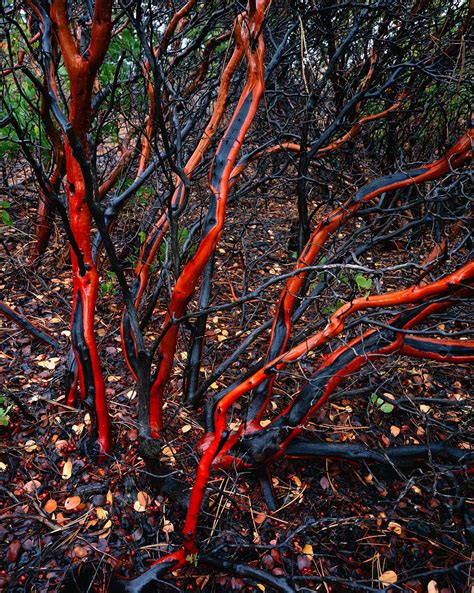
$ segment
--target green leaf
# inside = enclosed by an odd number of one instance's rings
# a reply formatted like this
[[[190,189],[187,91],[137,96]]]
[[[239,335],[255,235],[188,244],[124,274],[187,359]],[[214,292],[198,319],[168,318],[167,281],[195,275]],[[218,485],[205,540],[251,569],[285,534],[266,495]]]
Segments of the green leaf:
[[[4,225],[9,225],[9,226],[13,224],[12,220],[9,214],[6,210],[0,210],[0,217]]]
[[[186,561],[191,564],[197,567],[198,563],[198,555],[197,553],[193,553],[186,556]]]
[[[372,279],[359,274],[355,278],[357,285],[361,290],[369,290],[372,286]]]
[[[140,231],[138,234],[139,239],[141,244],[145,243],[146,239],[146,233],[144,231]]]
[[[394,409],[394,405],[387,402],[383,402],[381,406],[379,403],[380,411],[381,411],[386,414],[390,414]]]

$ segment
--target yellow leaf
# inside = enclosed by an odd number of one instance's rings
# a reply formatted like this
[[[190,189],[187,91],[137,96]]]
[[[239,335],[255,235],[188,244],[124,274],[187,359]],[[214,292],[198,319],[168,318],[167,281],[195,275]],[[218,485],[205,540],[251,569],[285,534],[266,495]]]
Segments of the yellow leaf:
[[[313,548],[311,544],[305,544],[302,550],[302,553],[306,555],[311,559],[313,559]]]
[[[95,510],[95,512],[97,516],[98,519],[102,520],[107,519],[108,515],[108,511],[105,509],[101,507],[97,507]]]
[[[193,427],[189,424],[185,425],[181,428],[182,433],[186,433],[190,431],[192,428]]]
[[[379,580],[380,581],[384,583],[392,584],[397,582],[398,578],[397,574],[393,571],[389,570],[384,572],[380,575]]]
[[[257,586],[259,590],[265,592],[266,590],[265,586],[262,584],[257,583]]]
[[[111,490],[109,489],[106,496],[106,503],[110,505],[113,503],[113,496]]]

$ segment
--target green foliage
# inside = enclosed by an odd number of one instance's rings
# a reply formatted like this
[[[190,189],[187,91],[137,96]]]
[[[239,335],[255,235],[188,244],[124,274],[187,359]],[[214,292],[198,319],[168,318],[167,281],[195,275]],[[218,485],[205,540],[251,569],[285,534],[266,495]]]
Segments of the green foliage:
[[[181,252],[185,242],[189,235],[189,228],[180,228],[177,232],[177,238],[178,248],[179,252]],[[164,263],[166,256],[166,246],[163,242],[160,247],[160,254],[159,258],[161,263]]]
[[[394,405],[388,402],[381,398],[375,393],[373,393],[370,398],[370,401],[374,407],[378,409],[382,412],[386,414],[390,414],[394,409]]]
[[[369,296],[371,287],[373,283],[371,278],[367,278],[361,274],[357,274],[359,275],[355,276],[355,281],[358,287],[361,291],[365,291],[365,297]]]
[[[336,312],[336,310],[343,306],[345,303],[343,300],[339,299],[336,302],[329,305],[324,306],[321,310],[323,314],[329,317]]]
[[[186,561],[190,564],[196,567],[198,566],[198,555],[197,553],[193,553],[186,556]]]
[[[5,397],[2,395],[0,395],[0,426],[8,426],[10,420],[9,413],[12,407],[12,405],[6,406],[5,403]]]
[[[8,211],[9,207],[10,207],[10,203],[4,200],[0,201],[0,221],[4,224],[9,226],[13,224],[12,220]]]
[[[112,294],[116,293],[116,285],[115,287],[116,279],[116,274],[111,271],[107,271],[108,280],[100,284],[100,292],[101,296]]]

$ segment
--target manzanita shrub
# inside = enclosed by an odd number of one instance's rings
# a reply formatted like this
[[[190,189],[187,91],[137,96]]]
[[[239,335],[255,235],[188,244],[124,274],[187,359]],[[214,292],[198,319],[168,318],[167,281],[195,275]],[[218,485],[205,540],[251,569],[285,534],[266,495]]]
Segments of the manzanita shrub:
[[[97,338],[97,318],[104,306],[114,303],[113,322],[120,331],[122,366],[135,393],[139,456],[154,480],[153,487],[171,496],[187,490],[179,539],[142,576],[126,579],[116,574],[108,586],[110,591],[160,591],[158,582],[184,568],[223,571],[257,583],[260,590],[307,591],[325,579],[299,582],[292,574],[264,569],[237,559],[233,547],[213,550],[203,528],[211,519],[202,509],[213,475],[255,472],[261,479],[263,501],[270,513],[277,507],[269,473],[282,458],[334,458],[398,468],[443,458],[453,471],[465,472],[471,458],[454,443],[429,442],[372,451],[356,442],[328,442],[304,434],[309,424],[345,381],[399,356],[463,365],[474,361],[474,342],[468,338],[463,310],[472,294],[474,267],[470,252],[468,216],[473,205],[467,191],[474,137],[470,114],[473,57],[466,51],[472,8],[468,4],[417,0],[402,2],[296,2],[255,0],[243,3],[193,0],[186,2],[14,0],[3,3],[2,123],[4,176],[13,180],[19,160],[29,170],[24,181],[37,196],[36,236],[29,264],[47,276],[42,266],[60,241],[68,244],[72,278],[70,343],[66,348],[28,319],[5,297],[0,312],[67,359],[65,382],[66,404],[83,408],[92,420],[86,453],[102,465],[114,455],[114,424],[109,411],[102,351]],[[182,435],[196,460],[192,476],[174,477],[161,453],[169,446],[169,427],[179,420],[179,409],[188,409],[202,434],[188,428]],[[398,404],[370,387],[365,400],[373,414],[395,415]],[[0,215],[5,225],[16,224],[10,200],[0,201]],[[278,208],[280,224],[269,223],[271,208]],[[299,560],[304,575],[312,552]],[[212,332],[214,317],[225,324]],[[248,232],[261,242],[250,245]]]

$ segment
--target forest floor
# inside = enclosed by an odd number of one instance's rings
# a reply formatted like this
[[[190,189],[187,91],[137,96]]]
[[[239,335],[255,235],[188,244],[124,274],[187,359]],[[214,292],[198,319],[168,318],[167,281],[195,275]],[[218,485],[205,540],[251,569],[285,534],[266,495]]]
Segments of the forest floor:
[[[114,456],[100,464],[85,455],[89,419],[84,410],[66,406],[63,378],[68,350],[71,280],[67,253],[58,232],[53,238],[52,247],[36,269],[27,263],[33,238],[31,224],[33,208],[28,212],[18,207],[12,208],[13,227],[6,227],[0,254],[2,299],[57,338],[62,346],[56,351],[37,342],[7,319],[0,319],[0,377],[6,417],[1,428],[0,495],[0,591],[47,593],[61,590],[73,567],[81,567],[80,574],[94,573],[95,591],[106,591],[111,574],[138,575],[155,559],[179,546],[184,510],[177,501],[157,494],[137,452],[136,396],[122,357],[118,321],[122,307],[114,282],[102,281],[97,327],[114,435]],[[470,564],[473,559],[470,538],[474,530],[469,507],[469,482],[464,472],[448,471],[442,463],[428,463],[399,471],[338,461],[287,460],[269,469],[279,509],[271,513],[263,500],[258,478],[253,473],[219,472],[211,480],[200,533],[203,550],[234,550],[236,559],[277,575],[288,575],[302,591],[393,591],[429,593],[460,593],[470,591]],[[440,441],[468,450],[473,446],[467,419],[472,410],[468,397],[471,378],[468,365],[452,365],[394,357],[347,380],[344,385],[308,425],[307,437],[323,441],[363,443],[372,448]],[[184,491],[192,486],[197,461],[196,444],[203,434],[202,415],[180,406],[182,370],[178,359],[172,388],[166,403],[167,424],[163,460],[182,482]],[[246,592],[272,591],[270,587],[200,566],[169,576],[161,591]],[[216,275],[215,293],[224,300],[231,297],[240,264],[233,251],[248,223],[243,213],[222,242],[219,263],[227,273]],[[210,362],[233,349],[243,328],[240,314],[228,314],[209,319]],[[288,232],[283,201],[279,207],[265,210],[266,221],[277,237]],[[277,251],[271,260],[266,253],[254,272],[256,276],[269,273],[278,263]],[[373,392],[389,394],[395,405],[385,413],[371,399]],[[259,340],[242,358],[241,369],[262,353]],[[266,320],[260,303],[250,310],[253,326]],[[212,387],[221,389],[239,370],[237,364]],[[253,247],[266,231],[256,227],[246,242]],[[277,389],[277,398],[286,399],[291,385],[285,384]]]

